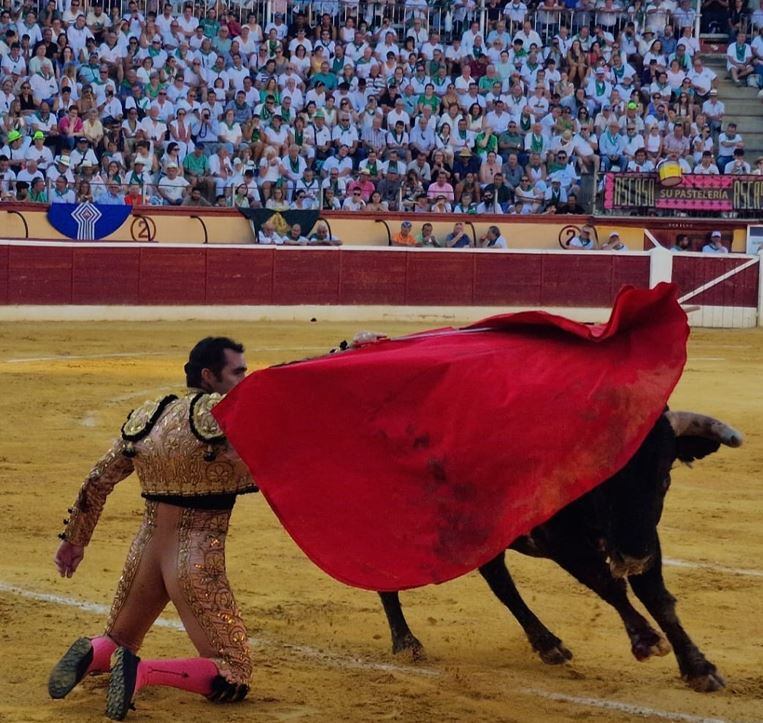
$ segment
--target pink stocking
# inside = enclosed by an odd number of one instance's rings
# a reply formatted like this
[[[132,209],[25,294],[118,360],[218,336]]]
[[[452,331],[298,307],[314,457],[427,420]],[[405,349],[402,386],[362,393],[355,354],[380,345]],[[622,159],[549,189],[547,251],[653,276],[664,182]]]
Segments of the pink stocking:
[[[162,660],[141,660],[138,667],[137,678],[135,692],[146,686],[168,686],[207,696],[212,692],[212,682],[218,674],[218,668],[212,660],[205,658],[192,658],[188,659]]]
[[[111,656],[117,647],[116,643],[109,636],[101,636],[90,639],[93,652],[93,658],[87,670],[87,673],[105,672],[110,670],[111,666]]]

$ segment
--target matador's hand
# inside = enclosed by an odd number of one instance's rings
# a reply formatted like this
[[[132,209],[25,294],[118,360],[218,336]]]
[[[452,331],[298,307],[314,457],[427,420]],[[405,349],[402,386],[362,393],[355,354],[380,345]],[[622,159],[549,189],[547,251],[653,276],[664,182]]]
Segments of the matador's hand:
[[[84,557],[84,546],[74,544],[65,540],[61,542],[54,558],[55,565],[59,573],[62,577],[71,577],[74,573]]]

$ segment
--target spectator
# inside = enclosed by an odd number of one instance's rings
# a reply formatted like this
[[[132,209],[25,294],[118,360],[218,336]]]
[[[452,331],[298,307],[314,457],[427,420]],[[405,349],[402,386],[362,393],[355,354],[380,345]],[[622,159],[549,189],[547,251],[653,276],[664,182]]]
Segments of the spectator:
[[[616,231],[609,233],[608,240],[601,246],[601,250],[620,251],[628,251],[627,246],[621,241],[620,234]]]
[[[338,246],[342,245],[341,240],[331,235],[325,223],[318,223],[314,231],[309,238],[309,245],[314,246]]]
[[[690,251],[692,250],[691,245],[689,238],[687,234],[679,234],[676,239],[674,245],[669,249],[673,252],[679,252]]]
[[[302,233],[301,224],[295,223],[290,228],[286,236],[283,237],[283,241],[284,245],[289,245],[304,246],[309,245],[309,241]]]
[[[508,248],[508,244],[506,240],[501,234],[500,229],[494,225],[489,227],[487,231],[478,241],[478,246],[485,248],[495,248],[506,249]]]
[[[166,170],[166,175],[162,177],[157,186],[157,192],[166,205],[181,205],[188,192],[189,182],[178,173],[179,169],[177,164],[173,162],[167,165]]]
[[[702,253],[719,254],[725,254],[729,252],[728,248],[723,245],[721,238],[721,231],[715,230],[711,233],[709,242],[702,247]]]
[[[596,250],[599,246],[592,236],[593,232],[593,228],[590,225],[586,224],[581,227],[580,231],[567,242],[566,248],[574,250]]]
[[[411,247],[416,245],[416,237],[411,233],[412,225],[410,221],[405,220],[401,224],[400,231],[392,237],[391,246]]]
[[[433,227],[431,223],[427,222],[422,225],[421,232],[416,237],[416,246],[427,247],[438,247],[440,246],[433,232]]]
[[[453,229],[443,240],[442,246],[452,248],[463,248],[471,246],[471,240],[465,230],[463,222],[455,222]]]

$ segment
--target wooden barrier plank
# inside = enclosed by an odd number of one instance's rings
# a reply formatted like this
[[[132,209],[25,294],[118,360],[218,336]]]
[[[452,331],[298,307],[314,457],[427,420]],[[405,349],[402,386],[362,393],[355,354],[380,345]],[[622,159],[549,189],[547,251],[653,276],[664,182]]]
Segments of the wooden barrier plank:
[[[246,249],[227,249],[223,247],[207,247],[206,292],[207,303],[212,305],[239,304],[259,305],[272,303],[273,295],[273,268],[275,249],[266,247]]]
[[[689,293],[718,277],[750,260],[732,256],[712,256],[702,257],[676,256],[673,262],[673,280],[679,285],[680,295]],[[732,276],[690,299],[687,303],[703,305],[757,307],[759,275],[757,263],[747,269]]]
[[[614,302],[614,299],[621,288],[626,285],[630,285],[640,288],[648,288],[650,279],[650,258],[645,256],[641,257],[633,256],[612,256],[613,262],[611,296],[610,303]]]
[[[540,254],[475,254],[474,296],[472,301],[476,305],[501,306],[521,306],[538,307],[541,303],[541,288],[542,262]]]
[[[392,305],[401,305],[405,304],[407,255],[405,252],[389,251],[340,251],[341,269],[339,303],[344,304]]]
[[[0,305],[6,305],[9,303],[8,298],[9,269],[9,246],[0,246]]]
[[[74,248],[72,276],[72,304],[140,304],[140,254],[137,248],[88,247]]]
[[[427,252],[407,252],[406,295],[405,303],[409,305],[442,305],[446,306],[469,305],[473,304],[474,272],[474,254],[468,252],[431,250]]]
[[[612,297],[613,255],[599,255],[594,252],[570,253],[561,254],[542,254],[541,306],[581,307],[605,307],[610,305]]]
[[[286,250],[276,249],[274,254],[272,303],[278,305],[301,304],[339,304],[339,265],[340,251],[335,249],[319,250],[310,250],[300,249]]]
[[[207,304],[205,289],[206,277],[206,251],[205,247],[193,248],[163,248],[141,247],[140,252],[140,280],[139,303],[148,305],[157,304],[177,305],[188,304]]]
[[[9,304],[72,304],[72,279],[73,247],[37,246],[10,246],[8,264],[8,289],[7,296]]]

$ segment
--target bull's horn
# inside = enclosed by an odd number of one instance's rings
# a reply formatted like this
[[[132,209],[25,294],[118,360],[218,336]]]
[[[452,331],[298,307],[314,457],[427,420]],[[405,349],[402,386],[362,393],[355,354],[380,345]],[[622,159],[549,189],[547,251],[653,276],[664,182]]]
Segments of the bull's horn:
[[[743,435],[732,427],[712,417],[691,412],[685,412],[667,411],[665,415],[677,436],[697,436],[716,440],[727,446],[738,447],[743,444]]]

